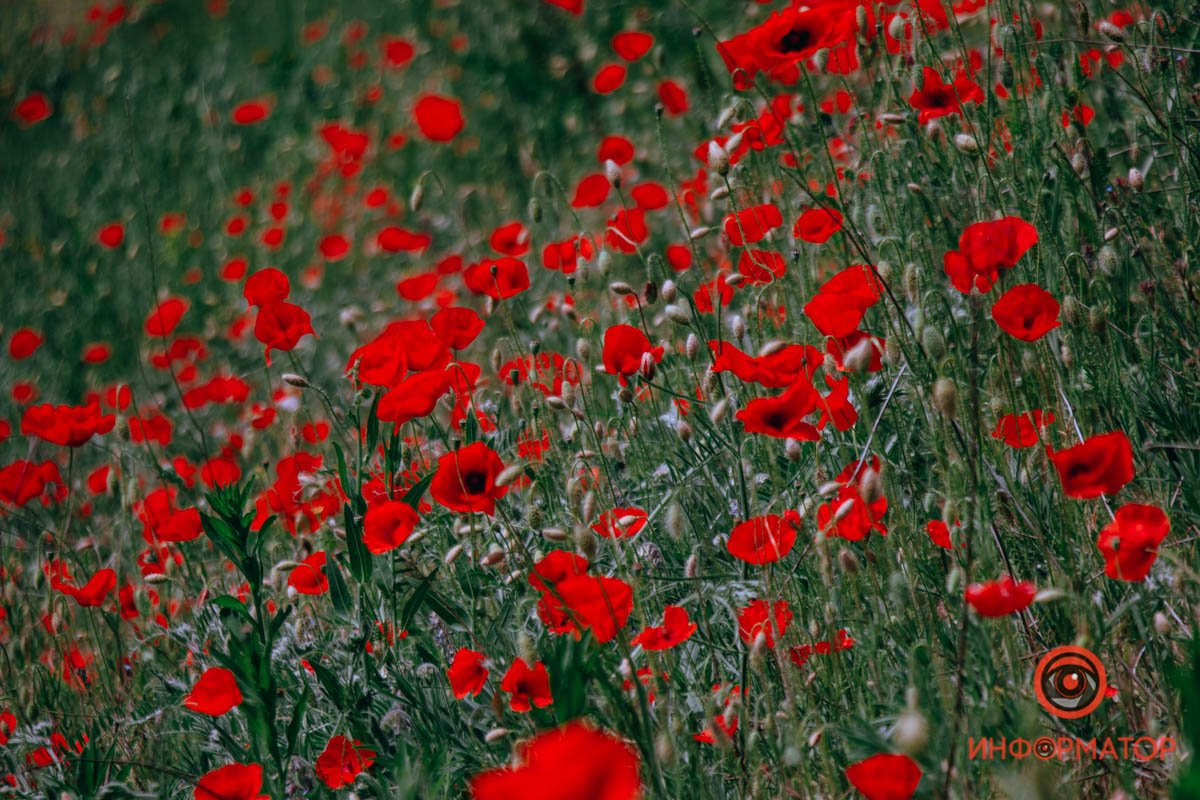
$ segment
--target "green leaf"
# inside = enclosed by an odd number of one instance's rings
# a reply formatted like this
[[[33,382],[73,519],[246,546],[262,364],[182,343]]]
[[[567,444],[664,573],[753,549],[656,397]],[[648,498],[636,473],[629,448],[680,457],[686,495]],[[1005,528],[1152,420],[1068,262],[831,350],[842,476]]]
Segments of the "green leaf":
[[[328,698],[333,701],[335,707],[340,710],[344,710],[345,696],[341,681],[333,671],[319,663],[319,655],[313,653],[307,660]]]
[[[250,614],[244,603],[231,595],[226,594],[217,597],[210,601],[213,604],[224,610],[228,610],[237,614],[251,622]]]
[[[430,472],[410,488],[400,500],[409,505],[415,510],[419,510],[419,503],[427,490],[433,478],[434,473]]]
[[[353,598],[342,574],[341,569],[337,562],[337,557],[331,554],[326,560],[325,571],[330,587],[330,594],[334,610],[344,617],[348,617],[350,612],[353,608]]]
[[[400,629],[406,629],[411,623],[423,602],[429,594],[432,588],[432,583],[440,568],[435,568],[413,591],[404,605],[400,618]]]
[[[311,696],[311,691],[307,683],[294,709],[286,731],[287,749],[287,754],[289,758],[295,753],[298,736]]]
[[[355,580],[361,584],[370,579],[373,569],[373,562],[369,551],[363,541],[363,534],[362,527],[347,504],[344,508],[344,516],[350,571]]]

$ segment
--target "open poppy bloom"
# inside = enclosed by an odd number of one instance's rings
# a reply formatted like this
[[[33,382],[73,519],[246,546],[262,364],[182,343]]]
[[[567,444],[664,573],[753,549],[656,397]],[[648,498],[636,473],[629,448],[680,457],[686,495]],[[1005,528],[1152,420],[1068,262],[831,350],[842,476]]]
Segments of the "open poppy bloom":
[[[639,508],[631,507],[613,508],[601,515],[599,519],[590,526],[593,531],[604,538],[633,538],[645,527],[648,518],[646,512]]]
[[[1060,326],[1058,319],[1060,305],[1051,294],[1035,284],[1021,284],[1008,289],[992,307],[991,312],[993,318],[1002,330],[1020,340],[1030,342],[1038,340],[1048,332]]]
[[[230,670],[220,667],[211,667],[204,672],[191,691],[184,699],[184,705],[190,710],[212,716],[221,716],[242,703],[243,697],[234,675]]]
[[[504,465],[498,454],[482,442],[476,442],[439,457],[437,470],[430,484],[430,491],[434,500],[448,509],[465,513],[483,512],[490,516],[495,512],[495,501],[507,494],[507,487],[497,486],[495,482]]]
[[[1116,510],[1113,520],[1103,528],[1096,544],[1105,559],[1105,572],[1109,578],[1136,583],[1145,579],[1157,556],[1159,546],[1170,532],[1170,522],[1165,513],[1157,506],[1131,503],[1122,506]]]
[[[555,583],[552,589],[545,591],[539,603],[539,612],[552,621],[552,628],[557,634],[571,633],[578,638],[584,630],[590,630],[600,644],[613,639],[618,631],[625,626],[633,609],[633,589],[619,578],[583,575],[568,577]]]
[[[793,230],[795,236],[805,242],[816,244],[823,244],[831,237],[842,229],[844,220],[842,213],[834,208],[811,208],[804,211],[796,221]]]
[[[635,800],[641,795],[640,758],[633,746],[613,735],[580,721],[574,721],[554,730],[545,732],[517,746],[517,764],[480,773],[470,780],[470,789],[473,800],[510,800],[535,797],[541,800]]]
[[[97,607],[103,604],[104,600],[116,586],[117,578],[115,571],[109,568],[98,570],[82,587],[76,587],[72,582],[63,562],[53,561],[46,565],[52,588],[75,599],[81,607]]]
[[[773,229],[783,224],[782,214],[775,204],[764,204],[743,209],[726,217],[722,228],[732,244],[739,246],[760,242]]]
[[[461,647],[455,654],[450,667],[445,671],[456,699],[460,700],[469,695],[478,695],[482,690],[490,671],[484,666],[485,657],[484,653]]]
[[[922,777],[922,770],[912,759],[905,755],[880,753],[851,765],[845,769],[846,778],[869,800],[909,800],[914,794]]]
[[[823,335],[840,338],[847,336],[857,330],[867,310],[881,298],[880,286],[870,267],[863,265],[853,265],[839,272],[823,284],[815,295],[804,307],[804,312]]]
[[[986,294],[999,279],[1000,269],[1011,269],[1017,262],[1038,240],[1038,234],[1033,225],[1017,217],[1009,216],[998,220],[975,223],[967,226],[960,237],[958,250],[947,252],[944,256],[944,269],[955,288],[964,294],[969,294],[973,287]]]
[[[1017,582],[1010,577],[1006,576],[998,580],[969,585],[965,591],[965,600],[983,617],[1003,617],[1023,610],[1031,604],[1037,592],[1035,585],[1027,581]]]
[[[1055,415],[1051,412],[1044,412],[1040,410],[1018,414],[1009,414],[1001,417],[992,433],[993,438],[1002,439],[1006,445],[1015,449],[1019,449],[1031,447],[1037,444],[1043,431],[1055,421]]]
[[[648,651],[659,651],[672,648],[690,638],[697,631],[697,625],[689,619],[686,609],[679,606],[667,605],[664,609],[663,622],[661,626],[647,628],[636,636],[631,643]]]
[[[1064,493],[1070,498],[1087,499],[1116,493],[1133,478],[1132,449],[1128,438],[1122,430],[1094,436],[1071,448],[1049,453],[1049,457],[1059,475]]]
[[[522,658],[517,657],[502,679],[501,690],[510,694],[510,709],[517,712],[528,712],[534,707],[542,708],[552,704],[553,700],[550,689],[548,672],[543,662],[538,662],[531,668]]]
[[[731,555],[750,564],[761,565],[778,561],[790,552],[796,541],[796,531],[794,526],[799,524],[800,520],[799,514],[793,510],[788,510],[782,515],[768,515],[751,519],[736,525],[730,535],[727,546]]]
[[[791,386],[804,376],[810,379],[823,360],[823,356],[817,348],[808,345],[788,344],[765,355],[751,356],[727,341],[711,340],[707,343],[713,355],[713,373],[729,372],[742,381],[756,383],[768,388],[783,388]]]
[[[413,109],[413,116],[422,135],[431,142],[448,142],[455,138],[465,125],[460,102],[456,99],[439,95],[427,94],[419,97]]]
[[[370,552],[377,555],[388,552],[402,545],[412,533],[419,520],[418,512],[405,502],[396,500],[384,500],[370,505],[364,517],[363,526],[363,542]]]
[[[324,570],[327,559],[326,553],[322,551],[310,555],[291,571],[287,583],[289,587],[302,594],[311,595],[320,595],[329,591],[329,582]]]
[[[952,84],[946,84],[943,80],[940,72],[936,69],[926,66],[922,72],[922,80],[920,88],[915,88],[909,99],[910,104],[919,111],[918,121],[921,125],[932,119],[953,114],[963,115],[962,104],[968,102],[981,103],[986,99],[982,88],[968,76],[965,70],[958,70]]]
[[[820,437],[817,427],[804,419],[819,409],[822,398],[805,375],[800,375],[791,386],[778,396],[751,400],[735,416],[742,423],[746,433],[758,433],[776,438],[793,439],[801,441],[817,441]]]
[[[630,325],[618,324],[610,327],[605,331],[602,357],[605,368],[609,374],[618,376],[619,383],[625,385],[627,377],[639,372],[646,357],[657,363],[661,362],[664,351],[664,347],[652,347],[648,338],[641,330]]]
[[[760,634],[764,637],[764,643],[767,648],[774,648],[776,637],[784,634],[793,617],[788,603],[784,600],[775,601],[773,608],[764,600],[759,599],[754,601],[737,612],[738,633],[742,641],[748,645],[753,645]]]
[[[194,800],[271,800],[267,795],[260,794],[263,782],[261,765],[233,763],[209,772],[200,779],[194,791]]]
[[[351,741],[340,734],[331,738],[323,751],[318,757],[314,765],[317,776],[331,789],[335,790],[347,785],[351,785],[359,774],[374,764],[376,752],[361,747],[358,740]]]
[[[74,448],[84,445],[95,436],[108,434],[115,426],[115,415],[104,414],[97,399],[83,406],[75,406],[44,404],[27,408],[22,416],[21,431],[25,436],[35,436],[53,444]]]

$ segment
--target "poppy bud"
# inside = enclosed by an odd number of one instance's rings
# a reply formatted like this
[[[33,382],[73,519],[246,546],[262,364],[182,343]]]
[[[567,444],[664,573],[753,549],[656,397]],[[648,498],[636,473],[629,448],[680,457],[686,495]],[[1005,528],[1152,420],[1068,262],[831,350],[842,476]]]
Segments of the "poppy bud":
[[[665,302],[670,303],[674,302],[677,296],[677,286],[673,280],[668,279],[663,282],[660,292]]]
[[[848,549],[844,548],[838,552],[838,559],[839,565],[844,573],[851,575],[857,574],[860,569],[860,563],[856,555]]]
[[[898,362],[902,354],[898,337],[892,336],[886,340],[885,353],[889,362],[894,363]]]
[[[656,363],[652,353],[648,352],[642,354],[640,365],[639,373],[645,380],[650,381],[655,377],[656,371]]]
[[[424,186],[422,181],[418,181],[410,194],[409,201],[410,210],[416,213],[420,209],[423,201],[424,191]]]
[[[902,280],[905,293],[910,301],[915,302],[919,291],[919,270],[915,263],[907,263],[902,274]]]
[[[590,360],[591,352],[591,346],[589,341],[582,338],[576,339],[576,347],[575,347],[577,355],[581,361],[586,362]]]
[[[1074,364],[1074,356],[1068,345],[1063,344],[1061,348],[1061,358],[1064,365],[1068,368],[1072,368]]]
[[[652,305],[657,301],[659,293],[657,284],[653,281],[647,281],[644,286],[643,291],[643,296],[647,305]]]
[[[928,722],[924,716],[914,708],[908,708],[898,716],[893,733],[893,738],[898,748],[905,753],[911,756],[917,755],[924,751],[929,739],[929,727]]]
[[[702,238],[713,232],[713,228],[705,226],[694,228],[689,234],[689,238],[694,241]]]
[[[1063,321],[1068,325],[1074,326],[1078,324],[1080,320],[1081,310],[1081,305],[1077,299],[1072,295],[1068,295],[1063,298],[1061,305],[1061,313]]]
[[[611,254],[606,250],[600,252],[599,256],[597,258],[597,268],[599,273],[602,277],[607,275],[608,272],[611,265]]]
[[[684,420],[680,420],[676,426],[676,433],[685,444],[691,440],[693,431],[690,425]]]
[[[1111,244],[1106,244],[1100,251],[1098,255],[1098,267],[1101,273],[1107,276],[1114,274],[1119,268],[1120,262],[1120,258],[1115,248]]]
[[[729,190],[727,186],[719,186],[710,193],[709,198],[710,200],[715,201],[725,198],[729,195]]]
[[[528,215],[532,222],[537,223],[541,221],[543,216],[541,203],[537,197],[531,197],[528,204]]]
[[[1131,188],[1136,191],[1141,191],[1144,186],[1144,176],[1140,169],[1131,166],[1128,173],[1128,182]]]
[[[595,518],[595,513],[597,501],[596,493],[592,490],[588,490],[584,495],[581,504],[581,509],[580,514],[583,520],[590,520]]]
[[[847,369],[856,372],[865,372],[870,366],[875,348],[875,344],[873,338],[867,337],[858,342],[843,358],[843,362]]]
[[[948,418],[954,418],[957,410],[957,389],[953,381],[944,377],[938,379],[934,385],[932,394],[933,404],[936,409]]]
[[[443,563],[447,565],[452,564],[461,555],[465,548],[465,544],[459,543],[450,548],[443,557]]]
[[[871,467],[867,467],[863,471],[859,479],[859,492],[864,502],[870,504],[883,497],[883,485],[881,473],[877,470]]]
[[[939,329],[930,327],[926,327],[923,331],[921,336],[923,348],[931,359],[935,361],[939,361],[946,356],[946,345],[944,337]]]
[[[561,528],[553,527],[541,529],[541,536],[551,542],[566,542],[569,538],[567,532]]]
[[[508,466],[500,472],[495,479],[495,485],[503,487],[509,485],[518,479],[523,473],[526,465],[519,463]]]
[[[621,166],[611,159],[606,159],[604,163],[604,173],[607,179],[612,186],[619,189],[622,184]]]
[[[955,135],[953,139],[953,143],[956,149],[965,154],[973,154],[979,152],[979,147],[978,143],[974,137],[968,134],[961,133]]]
[[[794,463],[798,462],[802,456],[802,448],[800,442],[795,439],[786,439],[784,446],[785,457],[790,461]]]
[[[493,743],[509,735],[510,731],[509,729],[501,727],[490,729],[485,735],[485,742],[489,743]]]
[[[623,403],[628,403],[632,401],[633,397],[632,391],[627,387],[622,387],[618,393],[618,399]]]
[[[504,362],[504,357],[499,348],[494,348],[490,354],[490,363],[494,372],[499,373],[500,369]]]
[[[689,579],[693,579],[697,577],[699,573],[698,571],[699,565],[697,554],[693,553],[688,558],[685,563],[685,577]]]
[[[1153,622],[1154,628],[1159,635],[1165,635],[1170,631],[1171,627],[1170,621],[1166,614],[1160,611],[1154,613]]]
[[[812,56],[812,62],[816,72],[824,72],[829,58],[829,48],[821,48]]]
[[[706,155],[709,168],[719,175],[724,176],[728,175],[730,166],[728,153],[724,147],[714,140],[709,142]]]
[[[903,41],[906,37],[906,32],[907,22],[903,16],[899,14],[894,14],[888,25],[888,34],[890,38],[899,42]]]
[[[714,405],[709,411],[709,417],[711,422],[715,425],[719,425],[727,415],[729,404],[729,399],[724,397]]]
[[[1108,20],[1101,20],[1096,27],[1097,31],[1104,36],[1115,42],[1121,42],[1125,40],[1125,35],[1122,29]]]
[[[857,30],[864,33],[868,31],[868,22],[867,11],[865,7],[860,4],[856,9],[856,18],[855,16]]]
[[[1071,158],[1070,163],[1073,170],[1078,176],[1082,178],[1087,176],[1089,166],[1087,157],[1081,149],[1075,153]]]
[[[627,296],[637,294],[633,287],[626,283],[621,281],[614,281],[609,284],[609,289],[614,293],[621,296]]]
[[[364,317],[364,313],[362,309],[356,306],[350,306],[339,310],[339,324],[349,329],[353,329]]]
[[[924,195],[924,190],[918,183],[911,183],[906,184],[906,188],[912,193],[918,195]]]
[[[679,503],[672,501],[666,510],[665,521],[665,527],[668,533],[673,539],[678,540],[682,539],[684,522],[683,515],[683,509]]]
[[[574,528],[573,532],[576,549],[586,558],[590,561],[594,559],[596,555],[598,541],[596,536],[589,528],[579,525]]]
[[[303,389],[312,387],[310,383],[305,377],[292,373],[283,373],[282,378],[283,382],[294,387]]]
[[[746,277],[740,273],[730,274],[725,283],[732,288],[735,288],[741,285],[746,281]]]
[[[506,557],[504,552],[498,544],[492,544],[487,552],[480,560],[480,566],[485,567],[493,567],[491,566],[502,567]]]
[[[690,359],[694,359],[698,352],[700,345],[700,340],[694,333],[690,333],[687,338],[685,345],[685,354]]]
[[[730,328],[735,339],[740,341],[745,338],[747,330],[745,320],[739,316],[731,317]]]
[[[147,584],[156,585],[170,582],[171,578],[167,575],[162,573],[153,573],[146,576],[145,581]]]

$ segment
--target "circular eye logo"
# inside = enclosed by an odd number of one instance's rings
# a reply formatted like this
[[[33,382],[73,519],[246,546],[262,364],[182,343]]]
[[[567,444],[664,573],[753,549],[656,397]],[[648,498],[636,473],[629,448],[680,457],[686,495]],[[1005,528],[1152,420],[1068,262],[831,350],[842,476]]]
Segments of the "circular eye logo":
[[[1034,674],[1034,686],[1036,695],[1043,708],[1052,715],[1066,719],[1077,719],[1092,713],[1104,698],[1107,685],[1105,669],[1097,656],[1087,649],[1073,646],[1061,646],[1050,651],[1039,661]]]

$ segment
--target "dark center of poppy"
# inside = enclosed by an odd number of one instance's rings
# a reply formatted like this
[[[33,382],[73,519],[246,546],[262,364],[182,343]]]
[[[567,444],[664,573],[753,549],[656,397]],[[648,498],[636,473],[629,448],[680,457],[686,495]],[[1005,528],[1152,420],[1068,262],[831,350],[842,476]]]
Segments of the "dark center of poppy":
[[[478,472],[470,472],[463,475],[463,485],[469,494],[481,494],[485,492],[487,487],[487,477],[484,473]]]
[[[784,35],[780,41],[780,50],[785,53],[800,52],[806,49],[811,45],[813,38],[811,31],[800,28],[794,28]]]

